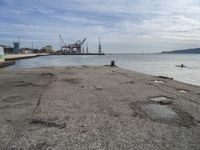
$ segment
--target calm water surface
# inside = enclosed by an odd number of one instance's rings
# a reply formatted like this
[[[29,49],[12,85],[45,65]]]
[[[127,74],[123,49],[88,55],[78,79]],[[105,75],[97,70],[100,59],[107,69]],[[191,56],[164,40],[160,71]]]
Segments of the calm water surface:
[[[200,86],[200,55],[186,54],[164,54],[166,55],[160,54],[139,55],[133,54],[111,54],[113,55],[97,56],[46,56],[29,59],[20,60],[16,61],[16,65],[5,68],[3,69],[9,70],[27,68],[39,67],[56,66],[69,66],[92,65],[101,65],[110,64],[110,60],[115,60],[117,65],[124,68],[152,75],[160,75],[165,76],[172,77],[177,80],[187,83]],[[174,66],[179,64],[183,64],[189,66],[186,68],[179,68]]]

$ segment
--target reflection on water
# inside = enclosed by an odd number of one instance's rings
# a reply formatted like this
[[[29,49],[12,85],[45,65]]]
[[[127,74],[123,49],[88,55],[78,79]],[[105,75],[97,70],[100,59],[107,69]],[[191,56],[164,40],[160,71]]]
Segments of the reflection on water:
[[[172,77],[177,80],[188,83],[196,85],[200,85],[200,55],[196,55],[190,54],[189,55],[183,54],[164,54],[166,55],[158,54],[145,55],[123,54],[112,54],[114,55],[96,56],[46,56],[29,59],[20,60],[16,61],[16,65],[5,68],[3,68],[8,70],[37,67],[58,66],[69,66],[92,65],[101,65],[110,64],[111,60],[115,60],[116,64],[117,65],[124,68],[144,73],[154,75],[160,75],[165,76]],[[188,68],[179,68],[174,66],[184,64]]]

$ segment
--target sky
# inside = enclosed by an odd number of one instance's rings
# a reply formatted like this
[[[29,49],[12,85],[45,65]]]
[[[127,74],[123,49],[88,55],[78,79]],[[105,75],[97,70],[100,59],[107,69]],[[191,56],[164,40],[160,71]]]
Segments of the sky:
[[[0,44],[6,44],[12,46],[12,42],[17,41],[20,35],[21,47],[31,47],[31,41],[35,49],[47,45],[53,45],[54,49],[59,49],[59,34],[61,34],[63,40],[66,44],[73,43],[86,37],[89,47],[89,51],[94,52],[98,50],[98,37],[100,37],[103,51],[107,53],[151,53],[169,50],[173,50],[200,47],[200,0],[0,0]]]

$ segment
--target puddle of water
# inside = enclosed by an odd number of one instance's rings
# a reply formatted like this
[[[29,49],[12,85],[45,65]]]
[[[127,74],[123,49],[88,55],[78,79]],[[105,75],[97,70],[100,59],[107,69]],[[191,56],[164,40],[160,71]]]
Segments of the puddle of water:
[[[178,92],[183,93],[187,93],[189,91],[183,90],[178,90]]]
[[[162,105],[169,105],[173,102],[172,99],[162,96],[158,97],[153,97],[149,99],[152,101],[158,103]]]
[[[164,100],[168,100],[169,98],[161,96],[162,97],[153,97],[149,99],[153,101],[155,102],[159,102]]]
[[[153,103],[149,101],[145,101],[141,102],[142,101],[138,101],[130,104],[131,108],[133,111],[133,117],[138,117],[144,119],[150,119],[151,121],[178,126],[186,127],[195,126],[198,124],[198,121],[193,117],[182,109],[180,106],[176,105],[171,106],[166,104],[164,105],[159,102],[160,103]]]
[[[177,113],[175,112],[169,107],[165,105],[151,104],[146,105],[142,106],[142,110],[146,112],[148,115],[150,117],[154,119],[172,119],[178,117]]]
[[[159,80],[155,80],[152,82],[164,84],[166,82]]]

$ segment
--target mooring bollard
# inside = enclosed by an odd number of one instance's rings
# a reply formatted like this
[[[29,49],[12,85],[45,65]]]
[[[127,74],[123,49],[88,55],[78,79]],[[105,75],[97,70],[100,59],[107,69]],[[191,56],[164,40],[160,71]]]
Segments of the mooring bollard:
[[[112,59],[111,64],[112,67],[115,66],[115,61],[113,60]]]

